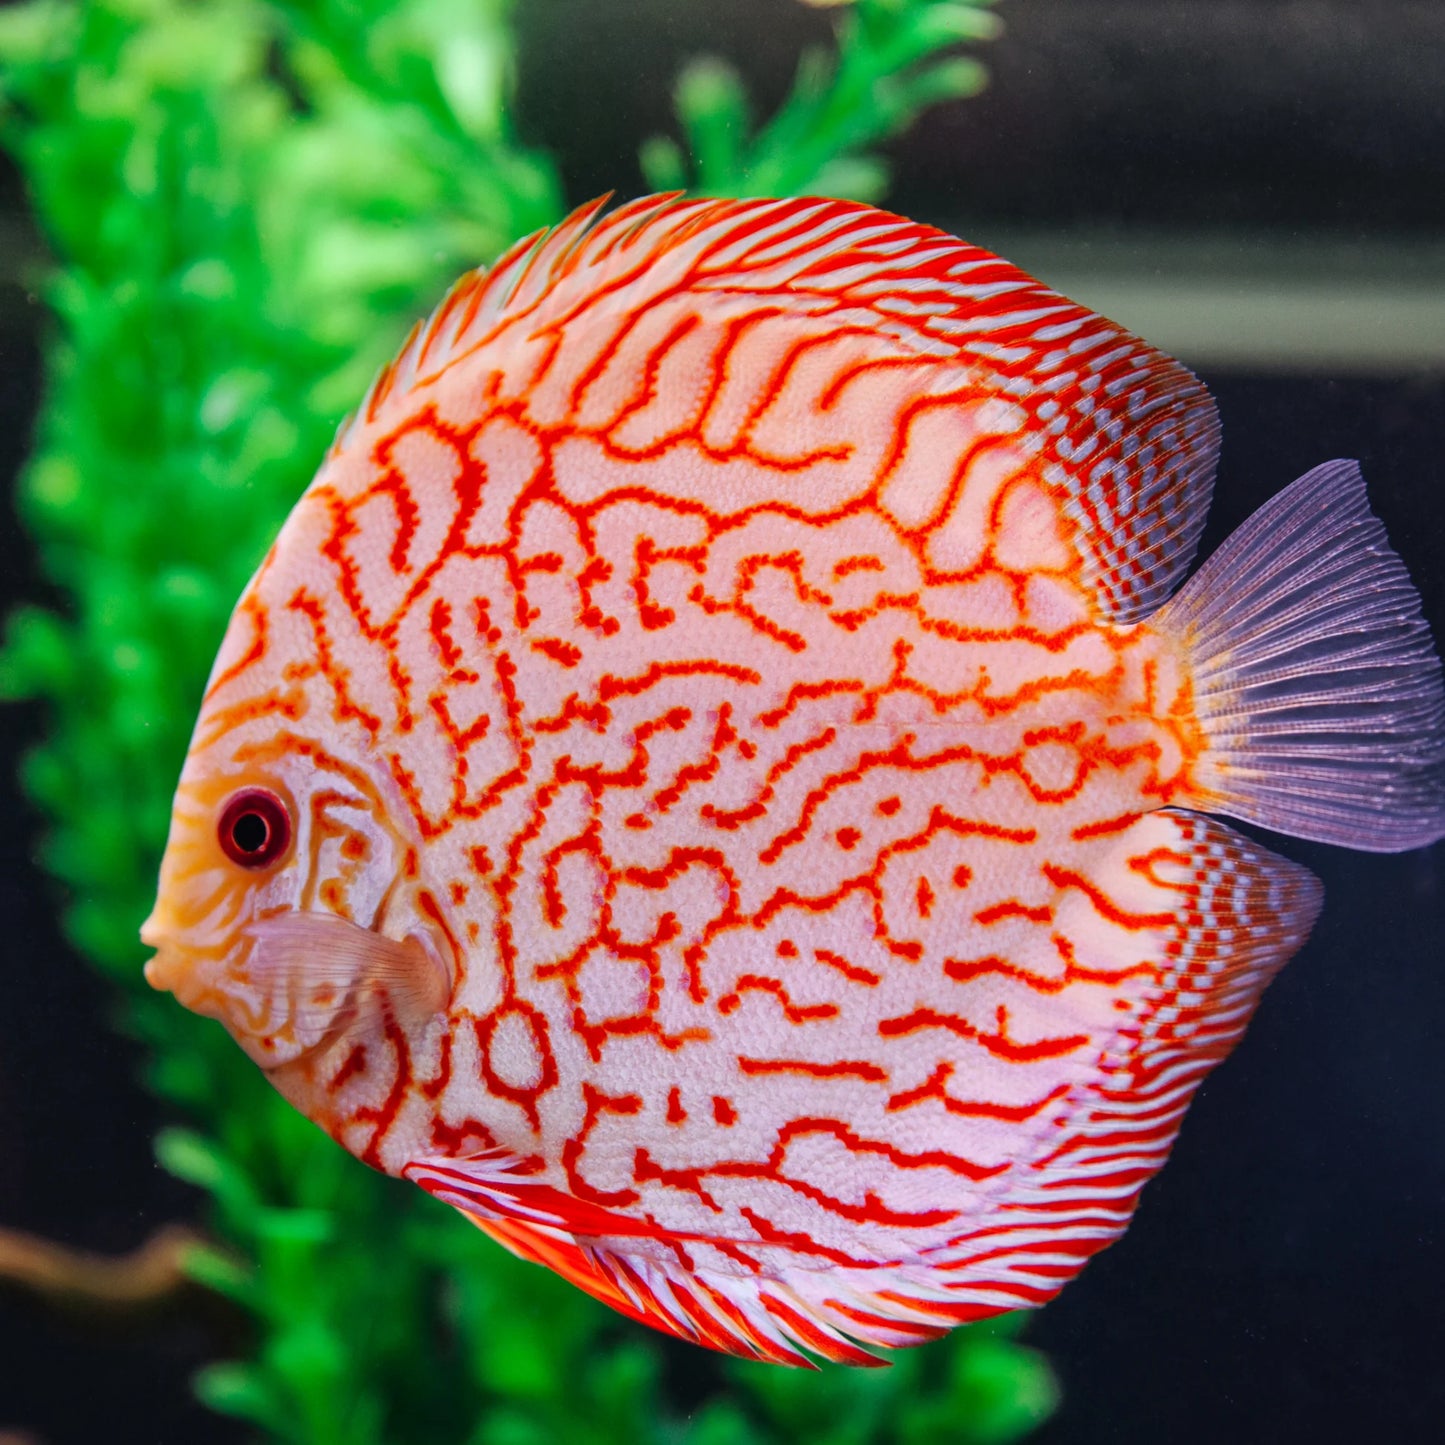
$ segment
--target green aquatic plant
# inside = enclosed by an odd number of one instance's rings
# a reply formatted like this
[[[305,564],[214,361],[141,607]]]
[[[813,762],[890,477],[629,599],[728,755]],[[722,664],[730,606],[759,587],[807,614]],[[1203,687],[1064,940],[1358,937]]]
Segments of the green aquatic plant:
[[[682,1357],[546,1272],[513,1259],[421,1192],[364,1170],[280,1100],[220,1030],[144,989],[136,931],[150,903],[175,775],[229,608],[352,402],[450,277],[566,211],[554,161],[521,143],[510,103],[515,43],[510,0],[91,0],[33,0],[0,12],[0,137],[22,166],[49,256],[39,280],[50,309],[45,401],[18,505],[64,608],[29,608],[12,616],[0,662],[0,696],[44,700],[48,737],[25,761],[24,785],[48,822],[42,861],[62,886],[64,927],[75,947],[114,981],[121,1024],[145,1044],[149,1084],[189,1123],[157,1139],[160,1162],[207,1192],[215,1246],[192,1252],[190,1272],[243,1309],[255,1325],[247,1357],[206,1368],[196,1383],[203,1400],[279,1442],[688,1442],[1003,1442],[1017,1438],[1052,1408],[1048,1367],[1002,1322],[902,1356],[892,1371],[811,1376],[731,1363],[717,1369],[684,1419],[667,1367]],[[870,147],[936,101],[976,90],[982,72],[958,47],[991,31],[986,5],[953,0],[862,0],[840,12],[836,48],[807,59],[781,112],[753,133],[741,81],[716,61],[694,64],[677,87],[685,143],[649,141],[643,164],[652,183],[744,192],[821,190],[876,197],[886,174]]]
[[[685,68],[675,87],[675,105],[688,150],[666,137],[653,137],[644,144],[639,155],[646,179],[655,190],[690,189],[706,194],[761,196],[819,193],[877,202],[888,188],[888,163],[869,148],[907,129],[929,105],[974,95],[986,84],[986,71],[977,59],[957,52],[961,43],[993,38],[999,27],[987,4],[934,0],[863,0],[845,10],[834,49],[819,47],[803,54],[792,90],[776,114],[754,134],[746,87],[734,68],[715,58],[702,58]]]

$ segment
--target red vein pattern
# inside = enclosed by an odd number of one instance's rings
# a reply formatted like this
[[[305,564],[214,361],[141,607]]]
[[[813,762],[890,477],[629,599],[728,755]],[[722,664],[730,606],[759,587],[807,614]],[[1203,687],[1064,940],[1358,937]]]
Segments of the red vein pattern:
[[[1204,738],[1179,648],[1144,622],[1189,564],[1213,468],[1214,409],[1194,379],[1140,342],[985,253],[929,229],[850,203],[646,201],[598,220],[591,209],[462,282],[371,390],[241,603],[215,671],[178,807],[178,828],[201,833],[240,771],[281,791],[298,817],[293,859],[259,888],[260,906],[337,914],[377,949],[411,939],[410,964],[345,965],[346,946],[306,954],[286,997],[299,998],[323,958],[345,1003],[271,1070],[278,1087],[357,1155],[463,1208],[511,1250],[555,1268],[625,1313],[708,1346],[771,1360],[870,1359],[860,1346],[913,1344],[963,1321],[1044,1300],[1125,1226],[1143,1182],[1161,1165],[1195,1084],[1238,1036],[1265,981],[1306,932],[1317,899],[1308,876],[1195,814]],[[249,986],[223,935],[246,910],[202,866],[199,842],[172,870],[190,880],[185,926],[229,963],[223,990]],[[419,1003],[445,974],[445,1009]]]

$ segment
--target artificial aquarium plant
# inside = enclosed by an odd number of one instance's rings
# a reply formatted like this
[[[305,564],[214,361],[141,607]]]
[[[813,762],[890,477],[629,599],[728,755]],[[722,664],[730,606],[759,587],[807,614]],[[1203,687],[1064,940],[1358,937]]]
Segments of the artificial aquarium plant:
[[[1050,1410],[1054,1392],[1046,1366],[1001,1323],[900,1355],[892,1371],[812,1375],[727,1363],[661,1343],[543,1271],[509,1257],[453,1212],[358,1165],[282,1102],[225,1034],[144,988],[137,928],[149,907],[174,784],[204,681],[232,603],[370,376],[454,275],[567,210],[554,160],[522,142],[510,105],[515,42],[510,0],[210,0],[36,0],[0,13],[0,119],[50,251],[41,282],[53,316],[46,353],[46,399],[18,505],[65,607],[12,616],[0,664],[0,694],[45,701],[49,734],[26,760],[24,783],[47,822],[42,861],[59,883],[68,937],[115,984],[120,1022],[146,1045],[148,1082],[186,1122],[156,1140],[161,1163],[208,1192],[213,1246],[191,1248],[185,1265],[195,1279],[235,1301],[253,1322],[249,1355],[205,1369],[196,1384],[204,1401],[282,1442],[502,1442],[1012,1441]],[[837,8],[835,43],[804,58],[792,91],[774,118],[754,127],[741,78],[718,60],[694,63],[676,85],[682,140],[648,140],[640,158],[648,184],[730,193],[826,192],[878,199],[887,173],[870,148],[936,102],[976,91],[983,72],[959,47],[993,32],[985,0],[862,0]],[[679,1365],[698,1407],[680,1408]]]

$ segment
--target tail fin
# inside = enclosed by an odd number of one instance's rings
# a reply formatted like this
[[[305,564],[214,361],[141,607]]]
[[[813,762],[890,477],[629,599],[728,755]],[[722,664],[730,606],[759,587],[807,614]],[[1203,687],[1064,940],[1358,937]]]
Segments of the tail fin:
[[[1410,849],[1445,836],[1445,700],[1441,670],[1415,589],[1368,504],[1358,464],[1338,460],[1316,467],[1269,501],[1234,533],[1155,617],[1152,626],[1181,638],[1192,666],[1195,708],[1210,744],[1200,776],[1202,806],[1303,838],[1380,852]]]

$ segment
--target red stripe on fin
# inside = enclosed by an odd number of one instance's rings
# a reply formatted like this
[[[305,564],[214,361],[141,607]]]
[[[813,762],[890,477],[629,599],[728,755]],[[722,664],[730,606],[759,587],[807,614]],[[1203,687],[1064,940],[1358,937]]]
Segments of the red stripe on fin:
[[[656,1236],[658,1231],[651,1224],[583,1200],[527,1176],[525,1162],[501,1149],[459,1159],[425,1158],[407,1163],[401,1174],[431,1194],[474,1218],[511,1220],[589,1237],[612,1236]]]
[[[468,1219],[516,1257],[549,1269],[614,1309],[635,1319],[641,1318],[637,1311],[613,1283],[598,1272],[586,1251],[567,1235],[512,1220],[485,1219],[466,1211],[462,1211]]]
[[[1067,360],[1043,347],[1033,371],[1040,384],[1047,384],[1066,424],[1045,449],[1043,474],[1075,528],[1086,581],[1102,614],[1117,624],[1141,621],[1168,599],[1190,568],[1207,515],[1217,463],[1220,431],[1216,406],[1201,382],[1179,364],[1115,324],[1081,310]]]
[[[768,1350],[742,1322],[717,1307],[716,1296],[705,1287],[674,1281],[667,1305],[637,1279],[635,1272],[618,1268],[617,1257],[577,1243],[570,1235],[515,1221],[483,1218],[464,1210],[466,1217],[516,1257],[547,1268],[617,1312],[638,1323],[719,1352],[789,1364],[809,1363],[794,1351]]]
[[[1199,805],[1289,834],[1369,851],[1395,851],[1425,845],[1445,835],[1445,699],[1440,668],[1415,589],[1368,503],[1358,464],[1339,460],[1317,467],[1272,498],[1221,546],[1151,624],[1182,642],[1193,676],[1194,710],[1210,742],[1199,769]]]

